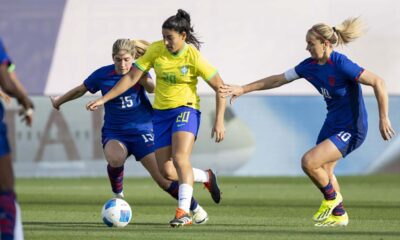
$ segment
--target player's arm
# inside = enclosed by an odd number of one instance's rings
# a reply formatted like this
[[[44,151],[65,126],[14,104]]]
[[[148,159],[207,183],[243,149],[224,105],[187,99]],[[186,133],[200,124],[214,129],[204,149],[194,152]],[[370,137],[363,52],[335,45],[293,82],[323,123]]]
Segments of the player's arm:
[[[139,81],[139,82],[145,89],[148,93],[154,93],[155,86],[154,82],[152,78],[147,75],[149,74],[143,74]]]
[[[99,106],[103,105],[110,100],[120,95],[133,86],[137,83],[143,74],[143,73],[145,73],[136,67],[132,67],[132,69],[129,73],[124,75],[110,91],[102,97],[96,100],[92,101],[89,102],[86,106],[87,110],[91,110],[92,111],[96,110]]]
[[[88,91],[85,85],[83,84],[80,85],[72,89],[63,95],[62,96],[54,97],[50,97],[53,107],[54,108],[57,110],[59,110],[62,104],[63,104],[69,101],[79,98],[85,94]]]
[[[18,103],[22,105],[23,108],[21,114],[19,115],[23,115],[24,120],[28,126],[31,126],[33,118],[33,107],[34,107],[33,103],[28,96],[25,91],[23,91],[14,84],[12,73],[11,75],[8,68],[8,64],[0,64],[0,86],[5,93],[17,99]]]
[[[218,73],[216,73],[207,83],[213,88],[216,93],[216,116],[214,126],[212,130],[212,134],[211,137],[215,137],[215,141],[217,142],[221,142],[224,138],[225,131],[224,122],[224,117],[226,105],[226,100],[219,91],[220,88],[224,85],[223,81]]]
[[[231,96],[231,101],[230,99],[231,105],[235,99],[242,95],[250,92],[270,89],[279,87],[290,82],[291,82],[291,80],[287,80],[284,73],[277,75],[273,75],[262,79],[242,86],[232,85],[226,84],[221,87],[220,86],[219,92],[221,93],[222,97],[226,97]]]
[[[385,84],[384,80],[378,76],[368,70],[364,70],[361,74],[358,81],[363,84],[371,86],[374,90],[374,93],[377,100],[379,112],[379,126],[382,138],[385,140],[391,139],[395,134],[395,132],[391,126],[391,123],[388,114],[389,108],[388,99],[388,95]]]

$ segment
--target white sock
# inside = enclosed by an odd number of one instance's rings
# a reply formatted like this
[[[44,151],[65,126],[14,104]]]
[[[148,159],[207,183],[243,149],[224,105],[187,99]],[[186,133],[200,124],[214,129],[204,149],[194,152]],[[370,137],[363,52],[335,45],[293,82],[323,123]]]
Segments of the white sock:
[[[195,168],[193,168],[194,183],[195,182],[200,182],[204,183],[209,181],[209,177],[208,172],[205,171],[201,169]]]
[[[24,240],[23,231],[21,216],[21,211],[18,203],[16,202],[15,201],[16,211],[16,219],[14,231],[14,239],[17,240]]]
[[[191,200],[193,193],[193,187],[190,185],[185,183],[180,185],[179,186],[179,192],[178,194],[179,198],[178,203],[178,207],[182,209],[186,212],[189,213],[190,209]]]

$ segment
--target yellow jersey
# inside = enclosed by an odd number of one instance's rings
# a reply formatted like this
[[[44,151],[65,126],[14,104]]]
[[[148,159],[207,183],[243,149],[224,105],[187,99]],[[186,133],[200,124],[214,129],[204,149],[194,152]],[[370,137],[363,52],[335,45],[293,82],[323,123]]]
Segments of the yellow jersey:
[[[144,55],[135,61],[136,67],[145,72],[148,72],[153,67],[156,75],[155,98],[153,108],[161,110],[166,109],[170,109],[182,106],[187,106],[196,109],[200,109],[200,100],[197,91],[198,75],[207,81],[214,77],[217,72],[216,68],[212,66],[203,58],[201,54],[194,46],[185,43],[185,45],[181,51],[175,55],[169,52],[163,41],[158,41],[151,44]]]

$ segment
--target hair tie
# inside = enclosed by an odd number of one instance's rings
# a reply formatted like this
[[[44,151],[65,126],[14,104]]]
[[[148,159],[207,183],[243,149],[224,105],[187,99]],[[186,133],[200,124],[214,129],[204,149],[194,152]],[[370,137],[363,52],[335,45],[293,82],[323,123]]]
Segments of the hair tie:
[[[332,28],[334,32],[337,32],[336,28],[334,27]]]

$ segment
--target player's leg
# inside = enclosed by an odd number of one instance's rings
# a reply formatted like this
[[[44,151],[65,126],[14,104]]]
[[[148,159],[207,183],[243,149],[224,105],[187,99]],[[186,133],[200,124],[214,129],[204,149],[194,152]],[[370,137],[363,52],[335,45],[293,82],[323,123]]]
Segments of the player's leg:
[[[318,223],[314,225],[320,227],[329,226],[344,226],[348,225],[349,219],[348,215],[344,208],[343,204],[343,200],[337,207],[333,209],[332,214],[332,215],[328,217],[325,221]],[[332,162],[324,165],[323,168],[327,171],[329,179],[333,186],[336,192],[340,192],[340,186],[334,174],[334,169],[337,163],[338,162]]]
[[[18,208],[18,204],[16,200],[16,196],[14,190],[14,177],[13,172],[12,161],[10,153],[3,154],[0,158],[0,240],[14,239],[19,240],[23,239],[22,223],[20,214],[17,210]]]
[[[190,157],[194,143],[195,137],[191,132],[182,131],[178,131],[173,134],[172,139],[172,156],[173,162],[177,172],[179,180],[179,191],[178,208],[174,219],[169,224],[174,227],[179,226],[191,224],[191,219],[188,219],[189,214],[190,200],[193,194],[193,173],[192,166],[190,162]]]
[[[123,192],[124,164],[128,155],[128,152],[125,145],[121,142],[117,140],[108,140],[104,146],[104,154],[106,159],[108,163],[107,167],[107,171],[111,186],[113,192],[116,197],[122,198],[124,197]]]
[[[151,153],[140,159],[140,161],[160,188],[161,188],[172,196],[173,198],[178,200],[179,184],[177,181],[171,181],[164,178],[159,171],[158,167],[154,153]],[[208,215],[206,211],[199,205],[196,199],[192,197],[190,206],[190,210],[193,215],[193,221],[197,224],[201,224],[205,223],[208,219]]]
[[[324,200],[323,200],[319,210],[317,212],[313,217],[313,220],[318,222],[323,221],[328,218],[331,214],[334,208],[338,206],[342,201],[342,197],[340,193],[335,191],[334,187],[330,181],[328,173],[323,167],[326,164],[330,163],[335,162],[341,158],[342,154],[336,146],[330,139],[326,139],[310,150],[306,153],[304,155],[302,159],[302,167],[304,171],[310,178],[316,186],[320,189],[324,196]]]

